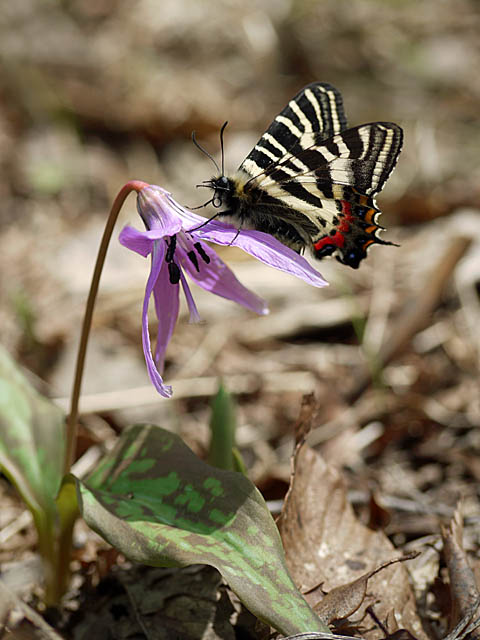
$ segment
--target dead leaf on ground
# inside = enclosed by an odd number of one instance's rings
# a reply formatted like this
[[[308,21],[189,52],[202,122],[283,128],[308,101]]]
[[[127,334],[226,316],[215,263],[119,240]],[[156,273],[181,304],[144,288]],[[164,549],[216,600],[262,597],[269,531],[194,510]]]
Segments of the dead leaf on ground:
[[[295,455],[292,482],[278,524],[286,552],[287,562],[290,572],[299,588],[304,592],[316,585],[321,585],[322,591],[326,592],[356,580],[399,553],[382,532],[370,530],[358,521],[347,499],[345,485],[339,472],[328,466],[318,454],[305,444],[298,448]],[[358,632],[367,640],[374,640],[386,637],[384,633],[366,612],[370,605],[380,621],[388,620],[388,632],[393,633],[401,629],[408,629],[416,639],[423,640],[427,638],[416,610],[415,599],[409,584],[407,571],[402,564],[398,563],[370,577],[365,598],[355,610]],[[304,597],[313,605],[317,603],[321,594],[317,587]]]
[[[346,618],[359,609],[367,594],[367,588],[368,582],[373,576],[395,563],[411,559],[416,558],[419,553],[415,552],[407,556],[393,559],[368,572],[351,582],[334,588],[325,595],[313,608],[322,620],[329,624],[334,621]]]
[[[453,517],[447,526],[442,527],[442,535],[444,547],[444,554],[449,573],[452,604],[451,617],[451,628],[464,619],[475,615],[480,596],[473,572],[468,562],[466,552],[463,546],[463,525],[462,506],[460,502]],[[480,629],[478,628],[470,633],[469,640],[478,640],[480,636]]]

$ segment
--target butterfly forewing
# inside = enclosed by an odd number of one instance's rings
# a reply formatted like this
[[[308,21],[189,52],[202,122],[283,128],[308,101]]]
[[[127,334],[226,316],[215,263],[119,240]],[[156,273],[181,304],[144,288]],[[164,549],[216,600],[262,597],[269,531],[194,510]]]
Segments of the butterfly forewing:
[[[282,160],[294,157],[301,151],[344,130],[347,125],[341,94],[333,87],[327,83],[312,83],[299,92],[277,116],[239,168],[251,177],[259,175],[268,167]]]

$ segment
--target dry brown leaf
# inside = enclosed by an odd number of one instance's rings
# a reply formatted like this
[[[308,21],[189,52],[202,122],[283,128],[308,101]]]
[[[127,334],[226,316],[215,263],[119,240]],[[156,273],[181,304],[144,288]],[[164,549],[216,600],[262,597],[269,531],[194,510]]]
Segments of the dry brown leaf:
[[[356,580],[390,559],[395,552],[394,547],[382,532],[370,530],[358,521],[347,499],[343,479],[337,470],[328,466],[318,454],[304,444],[296,449],[291,485],[278,523],[286,553],[288,567],[296,583],[302,591],[312,591],[304,597],[314,606],[320,597],[317,589],[312,590],[312,585],[321,584],[324,593]],[[409,629],[414,637],[423,640],[427,639],[417,614],[414,597],[409,584],[407,572],[400,563],[370,577],[366,596],[356,611],[355,618],[360,621],[365,617],[367,606],[372,606],[379,620],[387,620],[394,613],[397,629],[388,629],[391,633],[399,628]],[[375,640],[385,637],[382,631],[368,616],[359,632],[368,640]]]
[[[419,554],[415,552],[407,556],[401,558],[397,558],[384,563],[375,569],[364,574],[355,580],[346,584],[334,588],[325,595],[314,607],[316,612],[322,620],[329,624],[334,621],[346,618],[358,610],[364,600],[367,593],[367,589],[368,581],[376,574],[395,563],[415,558]]]
[[[472,615],[472,609],[478,601],[480,597],[473,572],[469,565],[463,543],[463,522],[461,503],[457,508],[453,517],[447,526],[442,527],[442,535],[444,547],[444,554],[450,578],[450,585],[452,602],[451,621],[451,628],[464,618]],[[480,628],[470,632],[469,640],[478,640],[480,636]]]
[[[302,399],[300,414],[295,425],[294,433],[295,435],[295,444],[297,445],[303,442],[311,430],[313,425],[313,420],[314,414],[318,407],[318,404],[315,399],[315,395],[313,393],[309,394],[305,394]]]

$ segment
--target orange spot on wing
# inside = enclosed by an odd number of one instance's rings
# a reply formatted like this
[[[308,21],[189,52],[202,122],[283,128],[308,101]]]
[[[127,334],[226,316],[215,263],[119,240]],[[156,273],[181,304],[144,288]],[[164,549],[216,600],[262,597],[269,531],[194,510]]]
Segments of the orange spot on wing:
[[[359,204],[364,205],[366,205],[368,202],[368,196],[366,196],[361,194],[360,193],[358,197],[359,199]]]

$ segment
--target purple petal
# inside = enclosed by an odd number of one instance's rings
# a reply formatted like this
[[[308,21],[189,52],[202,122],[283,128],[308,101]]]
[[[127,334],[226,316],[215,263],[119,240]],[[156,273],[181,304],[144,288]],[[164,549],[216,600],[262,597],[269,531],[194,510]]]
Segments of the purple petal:
[[[159,230],[162,236],[172,236],[180,231],[182,227],[182,221],[177,210],[172,204],[171,199],[163,189],[152,185],[144,188],[137,194],[137,209],[147,229],[154,229]]]
[[[264,315],[268,313],[267,305],[265,301],[256,295],[241,284],[226,264],[207,245],[202,242],[201,244],[203,249],[210,259],[209,265],[200,256],[198,260],[199,272],[183,252],[179,253],[182,265],[185,270],[192,279],[195,282],[204,289],[222,297],[236,302],[260,315]]]
[[[182,220],[184,228],[187,230],[195,229],[200,226],[209,223],[209,219],[205,217],[195,213],[184,207],[175,201],[172,196],[167,192],[163,192],[168,200],[169,204],[176,213]],[[223,223],[217,223],[222,226]]]
[[[190,323],[197,323],[201,321],[201,318],[199,314],[187,281],[184,275],[183,271],[181,271],[181,281],[186,300],[190,315]]]
[[[153,293],[158,324],[157,339],[155,353],[155,362],[159,372],[163,374],[166,350],[174,330],[178,316],[179,308],[179,284],[171,284],[167,266],[163,259],[162,254],[159,274],[153,288]],[[158,259],[155,250],[152,259]]]
[[[165,385],[152,357],[151,345],[148,327],[148,311],[149,301],[162,269],[165,265],[164,259],[165,249],[165,244],[161,242],[157,244],[157,249],[154,253],[150,272],[146,287],[142,313],[142,340],[145,359],[149,376],[157,391],[164,397],[169,398],[172,394],[172,390],[171,386]]]
[[[148,256],[151,252],[155,241],[164,237],[164,235],[162,231],[158,229],[142,231],[130,226],[126,226],[119,234],[119,241],[122,245],[131,250],[136,252],[144,257]]]
[[[168,200],[170,205],[182,219],[186,231],[190,231],[192,235],[225,246],[230,245],[237,246],[259,260],[270,266],[300,278],[309,284],[318,287],[328,286],[328,282],[309,264],[307,260],[269,234],[253,230],[241,230],[240,234],[233,225],[215,220],[209,220],[192,212],[178,204],[168,192],[163,192]]]
[[[227,227],[212,220],[207,227],[196,232],[204,239],[222,245],[228,245],[237,246],[259,260],[270,266],[302,279],[309,284],[318,287],[328,286],[328,282],[309,264],[307,260],[269,234],[253,230],[240,230],[240,234],[234,226]]]

